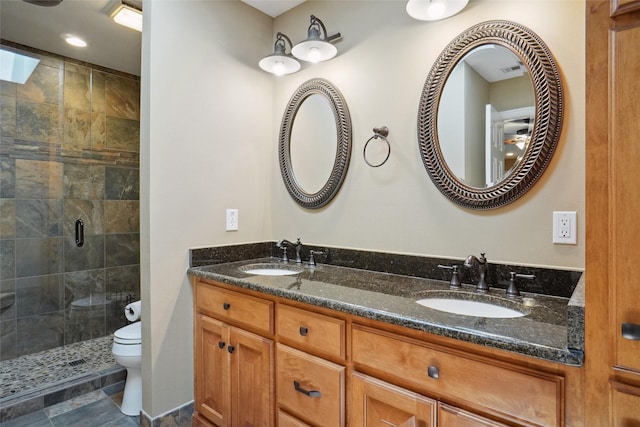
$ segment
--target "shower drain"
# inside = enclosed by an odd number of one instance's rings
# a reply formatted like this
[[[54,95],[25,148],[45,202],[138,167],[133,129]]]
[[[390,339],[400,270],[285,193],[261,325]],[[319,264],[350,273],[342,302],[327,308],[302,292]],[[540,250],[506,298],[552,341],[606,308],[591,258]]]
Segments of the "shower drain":
[[[69,367],[70,366],[76,366],[81,365],[86,363],[86,360],[82,358],[80,359],[75,360],[68,362]]]

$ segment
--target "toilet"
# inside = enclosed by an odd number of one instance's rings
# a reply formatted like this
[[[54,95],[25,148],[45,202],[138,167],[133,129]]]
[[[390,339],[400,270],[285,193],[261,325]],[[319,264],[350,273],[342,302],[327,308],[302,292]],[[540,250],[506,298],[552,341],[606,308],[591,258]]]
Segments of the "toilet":
[[[121,408],[122,413],[129,416],[139,416],[142,405],[142,388],[141,365],[141,321],[138,321],[115,331],[112,351],[116,362],[127,369],[127,374]]]

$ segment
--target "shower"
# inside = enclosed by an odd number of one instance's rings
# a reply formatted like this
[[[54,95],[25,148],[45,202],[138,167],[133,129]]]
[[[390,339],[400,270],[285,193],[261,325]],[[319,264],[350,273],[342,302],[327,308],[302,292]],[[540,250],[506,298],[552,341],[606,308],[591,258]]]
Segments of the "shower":
[[[111,333],[127,323],[122,311],[126,304],[139,298],[139,87],[138,77],[3,41],[10,48],[41,60],[24,85],[1,80],[0,203],[0,403],[6,399],[115,365],[111,356]]]

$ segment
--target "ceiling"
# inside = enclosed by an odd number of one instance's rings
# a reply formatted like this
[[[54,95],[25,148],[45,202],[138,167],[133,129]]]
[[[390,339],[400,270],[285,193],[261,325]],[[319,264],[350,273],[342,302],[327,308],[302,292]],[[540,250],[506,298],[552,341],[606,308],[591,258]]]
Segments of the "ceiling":
[[[120,0],[64,0],[59,5],[51,7],[38,6],[21,0],[0,0],[0,38],[53,53],[136,75],[140,75],[141,57],[141,33],[116,24],[109,18],[110,13],[120,4]],[[270,16],[275,17],[300,4],[305,0],[241,0]],[[84,48],[78,48],[67,44],[62,37],[66,34],[72,34],[84,39],[89,45]],[[126,0],[130,3],[141,3],[142,0]]]
[[[304,2],[306,0],[241,0],[245,3],[250,5],[266,14],[275,18],[279,15],[287,11]]]

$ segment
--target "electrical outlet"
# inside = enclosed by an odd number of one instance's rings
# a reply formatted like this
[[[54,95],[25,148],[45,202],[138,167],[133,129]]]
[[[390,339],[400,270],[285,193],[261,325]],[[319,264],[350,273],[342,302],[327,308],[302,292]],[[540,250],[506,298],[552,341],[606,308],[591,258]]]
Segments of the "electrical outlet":
[[[577,242],[577,216],[576,212],[558,211],[553,212],[553,237],[552,242],[555,244],[570,244],[575,245]]]
[[[238,222],[238,209],[226,209],[226,231],[236,231],[239,229]]]

